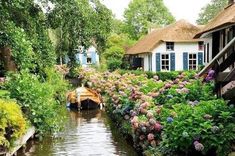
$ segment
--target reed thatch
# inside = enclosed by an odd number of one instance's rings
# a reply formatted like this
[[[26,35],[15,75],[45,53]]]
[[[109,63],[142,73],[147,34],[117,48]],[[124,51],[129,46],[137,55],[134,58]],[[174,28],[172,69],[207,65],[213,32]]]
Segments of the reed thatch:
[[[230,5],[225,8],[213,19],[197,34],[196,34],[195,38],[199,38],[201,35],[210,31],[212,31],[216,29],[219,29],[232,24],[235,24],[235,5],[234,3]]]
[[[198,33],[201,30],[200,27],[193,25],[190,23],[184,20],[180,20],[176,22],[175,23],[160,29],[155,30],[136,43],[134,46],[127,50],[126,54],[132,55],[131,54],[151,53],[153,49],[155,49],[160,43],[165,42],[197,42],[201,40],[193,39],[193,38],[197,32]]]

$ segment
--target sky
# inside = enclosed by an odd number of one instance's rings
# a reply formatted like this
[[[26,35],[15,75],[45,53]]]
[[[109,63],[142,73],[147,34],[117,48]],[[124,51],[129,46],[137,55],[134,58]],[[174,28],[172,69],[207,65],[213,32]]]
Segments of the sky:
[[[209,3],[212,0],[164,0],[165,5],[166,5],[172,14],[176,19],[176,20],[183,19],[184,19],[194,24],[196,23],[196,19],[198,18],[198,15],[202,7]],[[118,19],[123,19],[123,13],[125,9],[126,7],[127,9],[129,2],[132,0],[103,0],[103,2],[108,8],[112,10],[115,15]]]

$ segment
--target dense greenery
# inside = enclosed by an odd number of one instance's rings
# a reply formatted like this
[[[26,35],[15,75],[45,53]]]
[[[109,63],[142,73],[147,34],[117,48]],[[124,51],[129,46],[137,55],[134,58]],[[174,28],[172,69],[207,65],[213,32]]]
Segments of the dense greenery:
[[[228,3],[228,0],[211,0],[211,2],[201,9],[201,11],[199,15],[199,18],[197,20],[197,24],[204,25],[206,24],[216,16]]]
[[[0,141],[0,152],[2,152],[2,147],[5,148],[9,148],[12,142],[14,141],[24,134],[26,129],[26,121],[20,108],[15,102],[7,100],[0,99]]]
[[[177,75],[174,80],[159,80],[158,76],[154,75],[153,78],[148,78],[144,73],[136,75],[132,73],[128,72],[120,74],[119,71],[100,73],[96,71],[87,70],[81,73],[85,75],[86,81],[92,82],[92,87],[98,91],[104,96],[107,106],[106,110],[117,124],[118,128],[126,135],[133,137],[135,147],[144,150],[144,155],[170,155],[174,156],[181,155],[214,155],[223,156],[228,154],[231,150],[235,132],[234,128],[235,112],[234,104],[229,106],[227,102],[221,99],[217,99],[213,92],[214,87],[213,82],[204,83],[201,79],[194,77],[194,73],[184,72]]]
[[[114,70],[122,68],[123,60],[125,53],[126,49],[135,43],[135,41],[131,40],[127,35],[122,33],[120,34],[118,34],[114,33],[110,35],[107,40],[107,47],[102,56],[104,61],[101,62],[104,63],[106,62],[107,64],[108,69],[113,71]],[[129,68],[127,67],[129,66],[125,65],[126,68]]]
[[[134,39],[137,39],[148,32],[148,28],[155,27],[159,27],[167,25],[171,23],[175,20],[165,5],[164,6],[163,0],[135,0],[131,1],[128,7],[125,11],[124,15],[125,19],[125,22],[127,26],[126,30],[130,36]]]
[[[57,46],[56,44],[57,53],[59,57],[63,57],[67,55],[69,57],[71,65],[76,65],[75,54],[79,52],[83,52],[85,49],[89,48],[90,45],[95,44],[97,49],[100,54],[104,50],[108,34],[111,30],[110,24],[111,26],[112,15],[111,11],[106,8],[103,4],[101,4],[99,0],[90,1],[86,0],[73,0],[69,1],[63,0],[53,0],[55,7],[48,15],[49,23],[52,28],[56,30],[56,38],[59,40]],[[80,46],[82,49],[80,50]]]
[[[59,103],[64,100],[64,96],[67,89],[67,84],[61,75],[51,69],[46,69],[46,78],[45,80],[38,76],[28,73],[28,71],[22,71],[17,74],[13,74],[8,77],[8,81],[6,87],[10,93],[10,97],[16,99],[20,105],[23,111],[29,119],[34,126],[36,126],[38,134],[41,134],[59,130],[63,126],[62,124],[63,120],[62,109],[63,106]]]
[[[38,72],[43,71],[44,67],[53,65],[55,61],[55,53],[50,42],[47,30],[46,17],[42,10],[42,8],[31,0],[17,0],[13,2],[9,1],[0,1],[0,7],[1,21],[0,28],[2,32],[0,35],[0,41],[1,47],[8,46],[12,48],[14,58],[17,64],[19,69],[35,66],[32,70]]]

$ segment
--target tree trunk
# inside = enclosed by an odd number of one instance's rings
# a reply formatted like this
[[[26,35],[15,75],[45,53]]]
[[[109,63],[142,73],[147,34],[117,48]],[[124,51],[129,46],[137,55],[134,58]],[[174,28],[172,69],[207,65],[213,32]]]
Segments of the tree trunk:
[[[16,71],[17,69],[16,65],[13,59],[12,54],[10,47],[2,47],[4,48],[0,48],[0,61],[2,61],[4,66],[4,69],[7,71]]]

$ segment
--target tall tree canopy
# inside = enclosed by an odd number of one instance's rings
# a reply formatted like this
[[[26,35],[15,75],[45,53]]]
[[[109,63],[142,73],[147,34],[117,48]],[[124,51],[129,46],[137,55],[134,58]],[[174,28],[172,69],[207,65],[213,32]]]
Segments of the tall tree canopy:
[[[1,32],[0,37],[0,48],[7,46],[11,48],[13,57],[19,69],[28,68],[33,69],[33,65],[37,71],[42,69],[46,66],[52,66],[55,62],[55,54],[50,42],[48,35],[46,21],[46,17],[41,8],[34,0],[16,0],[12,1],[6,0],[0,0],[0,21],[1,19],[0,28]]]
[[[108,35],[111,30],[111,26],[112,14],[110,10],[106,8],[103,4],[101,4],[99,0],[91,0],[93,1],[85,0],[69,0],[71,1],[63,0],[54,0],[52,1],[55,6],[53,10],[48,15],[49,22],[53,29],[59,30],[58,37],[60,42],[58,46],[57,50],[61,56],[68,55],[70,60],[73,65],[76,61],[75,58],[75,54],[78,52],[74,49],[78,49],[79,46],[83,46],[86,50],[92,43],[95,44],[99,52],[101,52],[104,50],[106,41]]]
[[[162,0],[135,0],[131,1],[128,7],[125,11],[124,13],[125,21],[127,25],[127,31],[133,39],[137,39],[141,36],[147,33],[149,27],[153,26],[151,25],[163,26],[167,25],[175,21],[174,17],[172,15],[164,4]]]
[[[228,3],[228,0],[211,0],[211,2],[201,9],[201,12],[199,13],[199,17],[196,22],[198,23],[196,24],[204,25],[206,24],[218,14]]]

